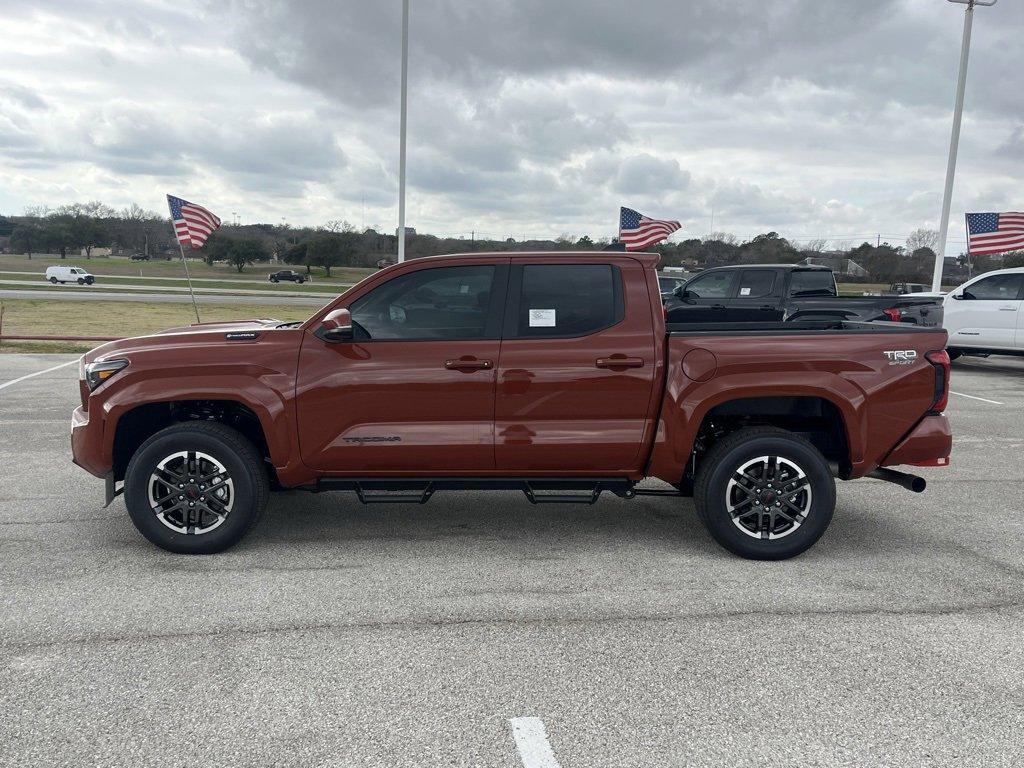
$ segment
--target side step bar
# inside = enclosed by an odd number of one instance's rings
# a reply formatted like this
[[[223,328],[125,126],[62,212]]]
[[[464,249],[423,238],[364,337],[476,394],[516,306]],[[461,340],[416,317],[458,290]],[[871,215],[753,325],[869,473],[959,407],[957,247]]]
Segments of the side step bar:
[[[636,494],[631,480],[620,478],[521,478],[453,477],[449,478],[371,478],[361,479],[339,478],[320,478],[311,490],[315,492],[332,491],[353,491],[363,504],[388,503],[425,504],[438,490],[517,490],[523,492],[530,504],[570,503],[592,505],[598,500],[603,492],[608,491],[622,498],[633,498]]]

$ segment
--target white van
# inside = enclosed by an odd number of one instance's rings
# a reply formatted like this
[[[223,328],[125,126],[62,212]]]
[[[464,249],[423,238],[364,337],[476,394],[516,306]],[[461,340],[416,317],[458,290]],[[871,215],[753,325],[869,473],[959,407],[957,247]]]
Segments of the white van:
[[[951,358],[970,353],[1024,355],[1024,268],[1011,268],[984,273],[950,292],[943,298],[944,310],[943,326],[949,333],[948,348]]]
[[[46,279],[52,284],[64,284],[69,282],[76,283],[80,285],[92,285],[95,281],[95,277],[80,267],[68,266],[51,266],[46,269]]]

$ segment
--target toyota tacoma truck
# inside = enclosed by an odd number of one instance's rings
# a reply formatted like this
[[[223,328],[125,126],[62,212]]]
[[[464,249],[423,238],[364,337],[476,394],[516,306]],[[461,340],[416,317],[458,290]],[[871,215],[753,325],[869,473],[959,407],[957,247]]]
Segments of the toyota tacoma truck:
[[[888,321],[935,327],[942,326],[943,304],[941,297],[901,295],[877,296],[840,296],[833,271],[827,267],[802,264],[793,265],[749,264],[712,268],[702,272],[674,290],[665,300],[668,323],[711,322],[750,322],[837,319],[857,321]]]
[[[843,321],[665,324],[653,253],[576,252],[440,256],[399,263],[368,277],[303,322],[258,321],[196,325],[104,344],[81,360],[80,403],[71,420],[74,463],[106,482],[107,505],[121,492],[133,524],[154,544],[177,553],[214,553],[236,544],[256,524],[272,490],[350,491],[363,503],[424,503],[438,491],[520,489],[531,503],[594,503],[605,491],[626,500],[644,496],[691,497],[712,538],[739,556],[777,560],[800,554],[823,536],[836,506],[836,481],[872,476],[921,492],[924,480],[891,467],[947,465],[952,437],[944,411],[950,377],[945,331],[896,324]],[[668,485],[653,488],[644,478],[657,478]]]

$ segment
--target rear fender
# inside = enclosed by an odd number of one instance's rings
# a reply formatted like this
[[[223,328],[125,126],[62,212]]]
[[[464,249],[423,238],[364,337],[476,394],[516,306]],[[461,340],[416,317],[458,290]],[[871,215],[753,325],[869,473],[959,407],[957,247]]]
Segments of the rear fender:
[[[676,368],[672,367],[647,474],[675,484],[683,475],[692,453],[697,433],[705,417],[713,408],[730,401],[754,398],[777,397],[807,397],[820,398],[834,405],[841,415],[850,453],[850,462],[855,468],[864,462],[866,425],[865,394],[857,386],[833,373],[814,371],[773,372],[771,381],[752,382],[747,374],[733,376],[723,375],[702,383],[690,381]]]

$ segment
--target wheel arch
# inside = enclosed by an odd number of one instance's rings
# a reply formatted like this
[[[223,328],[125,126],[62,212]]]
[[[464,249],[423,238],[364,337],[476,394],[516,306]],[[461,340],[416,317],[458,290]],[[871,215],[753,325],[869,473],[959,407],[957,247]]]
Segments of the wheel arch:
[[[148,438],[165,428],[174,424],[192,421],[214,421],[234,428],[251,442],[258,453],[273,465],[275,461],[261,414],[243,401],[233,399],[178,398],[141,403],[123,411],[113,424],[110,446],[112,466],[115,480],[122,480],[129,462],[136,451]]]
[[[706,437],[709,423],[719,416],[727,415],[729,430],[758,425],[779,426],[799,434],[807,430],[791,429],[800,414],[810,414],[821,422],[812,425],[835,439],[834,445],[822,452],[838,466],[840,477],[847,477],[851,467],[862,460],[864,425],[864,392],[829,375],[831,386],[822,386],[814,382],[780,381],[772,385],[730,386],[721,379],[714,379],[706,385],[690,389],[677,400],[666,400],[647,474],[675,484],[693,474],[701,451],[710,448]]]

